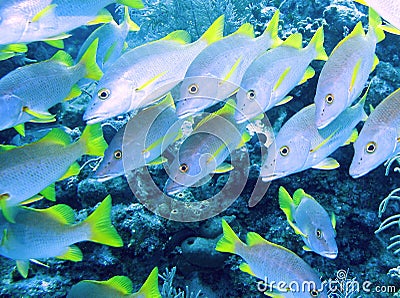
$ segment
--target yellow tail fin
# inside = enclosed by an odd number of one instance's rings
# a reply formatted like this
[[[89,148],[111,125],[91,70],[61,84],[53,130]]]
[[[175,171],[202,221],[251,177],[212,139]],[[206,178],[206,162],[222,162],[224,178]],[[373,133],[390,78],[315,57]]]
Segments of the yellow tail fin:
[[[84,154],[99,156],[103,156],[104,154],[105,149],[107,149],[108,145],[104,139],[102,130],[100,122],[96,124],[86,126],[83,132],[79,141],[79,142],[83,143],[85,148],[84,150]]]
[[[147,298],[160,298],[162,297],[159,291],[158,284],[158,269],[156,266],[151,272],[139,291],[132,295],[135,297],[137,296]]]
[[[123,246],[123,241],[114,227],[111,222],[111,217],[110,219],[111,211],[111,197],[109,194],[98,207],[83,223],[89,225],[91,229],[90,241],[107,245],[115,247],[119,247]]]
[[[223,236],[218,242],[215,249],[218,251],[222,252],[226,252],[236,254],[237,249],[236,246],[239,245],[245,245],[239,238],[232,229],[227,222],[223,219],[222,220]]]

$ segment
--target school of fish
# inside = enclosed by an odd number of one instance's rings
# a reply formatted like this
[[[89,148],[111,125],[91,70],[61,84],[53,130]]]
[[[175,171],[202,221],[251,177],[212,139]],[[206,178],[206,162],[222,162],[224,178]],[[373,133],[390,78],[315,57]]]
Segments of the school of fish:
[[[218,17],[194,43],[187,31],[177,30],[160,39],[130,49],[125,41],[129,32],[141,30],[130,18],[129,9],[142,9],[144,4],[139,0],[66,1],[62,0],[14,0],[0,2],[0,61],[28,52],[27,43],[42,41],[60,49],[52,58],[16,68],[0,79],[0,130],[12,128],[24,136],[26,122],[50,123],[58,120],[48,110],[60,102],[71,100],[81,95],[83,85],[97,82],[82,119],[88,124],[76,141],[63,128],[54,128],[41,139],[23,146],[0,144],[0,224],[1,228],[0,255],[16,261],[18,270],[23,277],[28,277],[29,262],[42,263],[37,259],[56,258],[77,262],[82,260],[82,253],[75,243],[89,241],[115,247],[123,247],[123,241],[110,221],[111,197],[107,196],[88,218],[76,224],[74,211],[67,205],[57,204],[43,210],[25,206],[43,198],[56,202],[55,182],[80,174],[80,166],[76,161],[83,155],[101,157],[92,177],[102,182],[145,166],[167,164],[169,177],[163,191],[172,196],[209,178],[213,173],[222,174],[234,169],[226,160],[232,151],[242,148],[251,138],[245,126],[263,117],[265,112],[292,99],[291,90],[314,76],[316,71],[309,64],[314,60],[324,61],[315,92],[314,103],[302,108],[283,124],[262,160],[259,174],[263,181],[268,182],[311,168],[329,170],[339,167],[339,163],[329,156],[342,145],[354,143],[354,156],[348,173],[354,178],[363,176],[400,152],[400,88],[383,100],[368,116],[363,110],[369,90],[355,103],[367,86],[369,75],[380,61],[375,53],[376,45],[385,38],[385,32],[400,33],[400,5],[377,0],[354,0],[369,7],[368,30],[366,34],[360,21],[329,55],[325,52],[323,27],[317,29],[307,46],[303,47],[303,36],[296,32],[284,40],[279,39],[279,9],[275,11],[265,30],[257,38],[250,23],[242,24],[236,32],[224,36],[224,15]],[[240,265],[240,270],[263,280],[291,282],[313,281],[306,294],[288,288],[272,286],[266,294],[272,297],[328,297],[317,272],[294,253],[251,232],[247,234],[246,243],[242,242],[226,221],[222,220],[223,236],[215,247],[217,251],[239,255],[246,262]],[[302,189],[295,190],[293,197],[282,186],[276,196],[289,224],[305,243],[303,249],[334,260],[339,253],[336,241],[336,220],[311,196]],[[115,276],[105,281],[85,280],[73,286],[67,297],[81,297],[94,295],[98,297],[160,297],[156,266],[138,292],[134,293],[131,280],[125,276]],[[103,23],[87,39],[74,59],[63,50],[63,40],[70,36],[70,31],[81,26]],[[121,115],[128,115],[126,123],[115,135],[108,145],[104,139],[101,124]],[[105,7],[113,3],[125,4],[123,21],[118,25]],[[175,142],[181,143],[173,157],[164,155]],[[195,125],[185,136],[182,126],[185,121]],[[360,134],[355,128],[360,122],[364,122]],[[383,25],[381,16],[390,23]]]

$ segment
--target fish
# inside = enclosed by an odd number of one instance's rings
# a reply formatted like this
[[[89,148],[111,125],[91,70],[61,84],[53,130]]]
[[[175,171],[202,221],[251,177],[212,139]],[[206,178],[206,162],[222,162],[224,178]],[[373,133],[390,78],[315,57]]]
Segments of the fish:
[[[141,109],[156,103],[183,79],[187,69],[195,57],[210,44],[223,37],[224,15],[218,17],[202,36],[195,42],[188,44],[190,37],[189,33],[183,30],[177,30],[158,40],[147,43],[125,52],[108,68],[106,73],[99,82],[85,113],[83,119],[89,124],[97,123],[110,118],[132,111]]]
[[[103,137],[101,126],[98,124],[90,126],[86,126],[79,140],[72,143],[69,135],[61,129],[57,128],[52,129],[47,135],[38,141],[21,147],[9,146],[0,146],[0,205],[3,216],[11,222],[15,222],[14,215],[14,207],[35,196],[39,193],[46,198],[55,202],[55,195],[54,182],[79,174],[80,168],[79,164],[74,162],[84,154],[91,155],[102,156],[107,145]]]
[[[306,245],[302,248],[307,251],[313,251],[319,255],[332,259],[336,259],[338,252],[338,247],[335,239],[336,235],[335,227],[336,225],[336,220],[333,212],[331,219],[325,209],[309,194],[305,193],[303,189],[297,189],[294,193],[292,198],[285,188],[282,185],[279,189],[279,203],[281,210],[285,213],[288,222],[295,232],[301,236]]]
[[[93,213],[82,222],[75,224],[75,215],[73,209],[66,205],[60,204],[44,209],[37,209],[25,207],[18,207],[15,219],[15,223],[11,223],[1,216],[0,219],[0,227],[2,231],[0,246],[0,255],[11,259],[16,260],[18,272],[26,279],[28,273],[30,260],[36,263],[41,263],[35,259],[50,258],[55,257],[59,259],[68,260],[76,262],[81,261],[83,256],[81,250],[73,244],[84,241],[89,241],[115,247],[119,247],[123,246],[123,241],[111,223],[111,197],[108,195],[96,209]]]
[[[311,168],[326,170],[334,169],[339,167],[339,163],[334,159],[328,156],[341,146],[354,142],[358,135],[357,131],[355,128],[359,122],[367,118],[364,107],[367,91],[360,101],[355,105],[346,109],[344,112],[325,128],[318,130],[314,121],[314,117],[316,108],[315,104],[308,105],[292,116],[282,127],[275,138],[275,142],[270,147],[266,158],[260,169],[260,175],[265,182],[270,181]]]
[[[354,178],[362,177],[371,171],[376,168],[386,160],[392,158],[400,152],[400,148],[399,144],[400,136],[398,129],[400,125],[400,113],[399,109],[400,103],[400,89],[397,89],[381,102],[373,111],[369,116],[367,120],[364,124],[357,139],[354,143],[354,155],[349,170],[349,174]]]
[[[327,60],[328,58],[323,46],[324,38],[323,27],[320,27],[316,32],[307,47],[302,48],[302,37],[301,33],[297,33],[290,35],[281,46],[272,49],[264,53],[254,60],[247,69],[240,84],[240,89],[236,94],[237,108],[235,115],[236,122],[240,123],[253,118],[277,105],[283,104],[292,99],[292,97],[287,95],[295,86],[303,83],[314,76],[315,72],[313,68],[309,65],[313,59],[322,60]]]
[[[176,140],[181,137],[180,130],[183,120],[178,119],[175,113],[175,108],[174,101],[170,93],[165,99],[157,104],[142,110],[130,119],[129,122],[120,129],[113,138],[105,152],[102,160],[96,170],[94,177],[100,181],[105,181],[124,174],[126,172],[148,165],[153,165],[163,163],[166,159],[160,156],[164,150]]]
[[[382,27],[385,31],[400,34],[400,3],[397,1],[374,0],[373,0],[353,0],[359,3],[370,7],[376,11],[380,16],[391,24],[395,28],[391,28],[386,26]],[[398,30],[392,30],[396,28]]]
[[[272,47],[276,47],[282,43],[278,35],[279,10],[276,10],[266,29],[262,35],[254,39],[254,30],[252,25],[248,23],[243,24],[237,31],[214,43],[198,55],[193,61],[187,71],[180,88],[180,97],[176,99],[177,116],[181,118],[184,118],[199,112],[226,99],[236,93],[245,71],[257,56]]]
[[[139,9],[144,7],[141,0],[82,0],[78,2],[74,1],[56,0],[12,0],[10,1],[2,1],[0,4],[0,31],[2,33],[0,37],[0,45],[20,43],[28,43],[38,41],[44,41],[58,48],[63,48],[63,44],[62,40],[70,36],[65,33],[83,25],[91,25],[112,21],[112,16],[104,7],[113,3],[118,3],[135,8]]]
[[[88,280],[84,280],[72,286],[66,298],[96,297],[97,298],[115,298],[119,297],[144,298],[162,298],[158,288],[158,269],[156,266],[151,272],[138,292],[132,293],[133,289],[132,281],[127,276],[115,276],[105,281]]]
[[[6,60],[20,54],[25,53],[28,51],[28,47],[24,44],[10,44],[8,45],[0,45],[0,61]]]
[[[248,232],[246,238],[246,244],[241,241],[226,221],[222,219],[223,236],[218,242],[216,246],[217,251],[235,254],[241,257],[245,262],[240,265],[239,269],[244,272],[263,280],[270,285],[269,290],[274,289],[273,293],[267,290],[265,294],[274,297],[299,297],[303,298],[310,297],[328,297],[326,290],[321,281],[318,275],[309,265],[293,252],[284,247],[268,241],[255,232]],[[300,288],[296,290],[296,286]]]
[[[235,108],[235,104],[233,100],[229,100],[221,109],[203,118],[196,126],[188,137],[182,143],[173,161],[169,165],[169,178],[166,183],[164,189],[168,195],[172,195],[194,185],[202,179],[207,177],[212,173],[224,173],[233,169],[232,165],[223,162],[232,151],[243,146],[251,138],[245,129],[244,125],[238,126],[233,118]]]
[[[74,98],[80,95],[81,91],[77,84],[78,81],[84,77],[93,80],[99,80],[103,74],[96,63],[96,53],[99,39],[95,39],[80,60],[76,65],[73,65],[73,61],[70,55],[63,51],[58,51],[51,59],[17,68],[0,79],[0,114],[9,116],[0,118],[0,130],[14,127],[23,134],[24,130],[22,124],[28,121],[39,122],[50,122],[55,121],[55,116],[51,115],[47,110],[51,107],[60,102]]]
[[[139,30],[139,26],[130,19],[129,8],[125,6],[124,11],[124,21],[119,26],[113,19],[111,22],[104,24],[92,32],[82,45],[75,60],[76,62],[80,60],[91,44],[98,38],[99,41],[96,58],[96,63],[100,68],[104,72],[111,64],[117,60],[127,46],[125,39],[130,31],[134,32]]]
[[[362,92],[368,79],[369,75],[375,68],[379,61],[375,53],[376,44],[384,39],[385,35],[383,31],[380,27],[381,23],[381,19],[377,13],[369,8],[369,29],[366,35],[361,22],[358,22],[353,31],[340,42],[334,49],[322,69],[318,80],[314,102],[316,106],[315,123],[319,129],[324,128],[330,123],[356,99]]]

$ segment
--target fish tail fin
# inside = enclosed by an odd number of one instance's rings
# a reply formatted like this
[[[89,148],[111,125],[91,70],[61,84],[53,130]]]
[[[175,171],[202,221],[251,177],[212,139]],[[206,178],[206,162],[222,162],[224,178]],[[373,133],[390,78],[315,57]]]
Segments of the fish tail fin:
[[[201,39],[206,40],[207,44],[211,44],[214,42],[223,38],[224,23],[225,17],[224,15],[219,16],[206,31],[202,36]]]
[[[111,201],[111,197],[109,194],[96,209],[83,223],[89,225],[90,229],[90,233],[89,240],[93,242],[99,243],[115,247],[123,247],[123,241],[114,227],[111,222],[111,208],[112,206]]]
[[[369,8],[369,26],[368,33],[373,31],[377,41],[377,43],[378,43],[385,39],[385,34],[383,29],[381,28],[382,24],[382,20],[377,12],[370,7]]]
[[[130,17],[129,8],[130,7],[126,6],[124,8],[124,24],[126,24],[129,29],[129,31],[135,32],[140,30],[140,28],[135,22],[134,23]]]
[[[223,236],[218,242],[215,249],[218,251],[222,252],[226,252],[230,253],[237,254],[237,250],[238,246],[245,246],[245,245],[239,238],[232,229],[227,222],[223,219],[222,220]]]
[[[293,222],[293,209],[294,203],[292,198],[285,188],[282,186],[280,186],[279,191],[279,204],[280,208],[285,214],[288,220],[288,221]]]
[[[84,65],[86,71],[84,77],[90,79],[97,81],[100,80],[103,74],[102,70],[99,67],[96,62],[96,57],[99,40],[97,37],[88,48],[82,57],[78,64],[80,65]]]
[[[324,48],[324,44],[323,46],[324,40],[324,33],[322,25],[315,33],[310,42],[307,48],[310,47],[314,49],[315,49],[316,55],[316,60],[321,60],[325,61],[328,60],[328,56]]]
[[[155,267],[151,272],[142,286],[139,291],[135,293],[137,295],[141,297],[148,298],[160,298],[162,297],[158,287],[158,267]]]
[[[271,39],[273,41],[271,47],[272,48],[276,47],[282,44],[283,41],[279,38],[278,34],[279,24],[279,14],[280,12],[278,8],[275,12],[263,34],[264,35],[268,35]]]
[[[101,126],[100,122],[96,124],[86,126],[81,136],[80,141],[84,146],[84,153],[88,155],[103,156],[105,150],[108,146],[105,140],[104,140]]]
[[[135,9],[140,9],[144,8],[144,4],[143,4],[142,0],[116,0],[115,2]]]

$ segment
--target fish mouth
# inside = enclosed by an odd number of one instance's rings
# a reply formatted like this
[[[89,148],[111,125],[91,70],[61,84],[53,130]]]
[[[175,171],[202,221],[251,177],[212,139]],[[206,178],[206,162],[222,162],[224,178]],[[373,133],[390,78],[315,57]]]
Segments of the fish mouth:
[[[272,175],[262,176],[261,177],[262,181],[265,182],[269,182],[280,178],[284,176],[284,174],[270,174]]]
[[[246,116],[241,114],[235,114],[234,118],[236,122],[236,123],[240,124],[245,122],[246,121],[251,119]]]
[[[189,110],[182,113],[178,113],[178,111],[176,114],[179,119],[183,119],[193,115],[197,112],[195,110],[191,111]]]
[[[361,172],[357,172],[353,169],[350,167],[349,171],[349,175],[353,178],[356,179],[361,177],[365,175],[370,171],[368,170],[366,170]]]
[[[320,255],[322,255],[330,259],[335,259],[337,257],[338,253],[339,252],[335,251],[333,252],[324,252]]]
[[[117,174],[111,174],[101,175],[97,176],[96,174],[92,177],[95,179],[99,182],[101,182],[101,183],[112,179],[117,177],[122,176]]]

